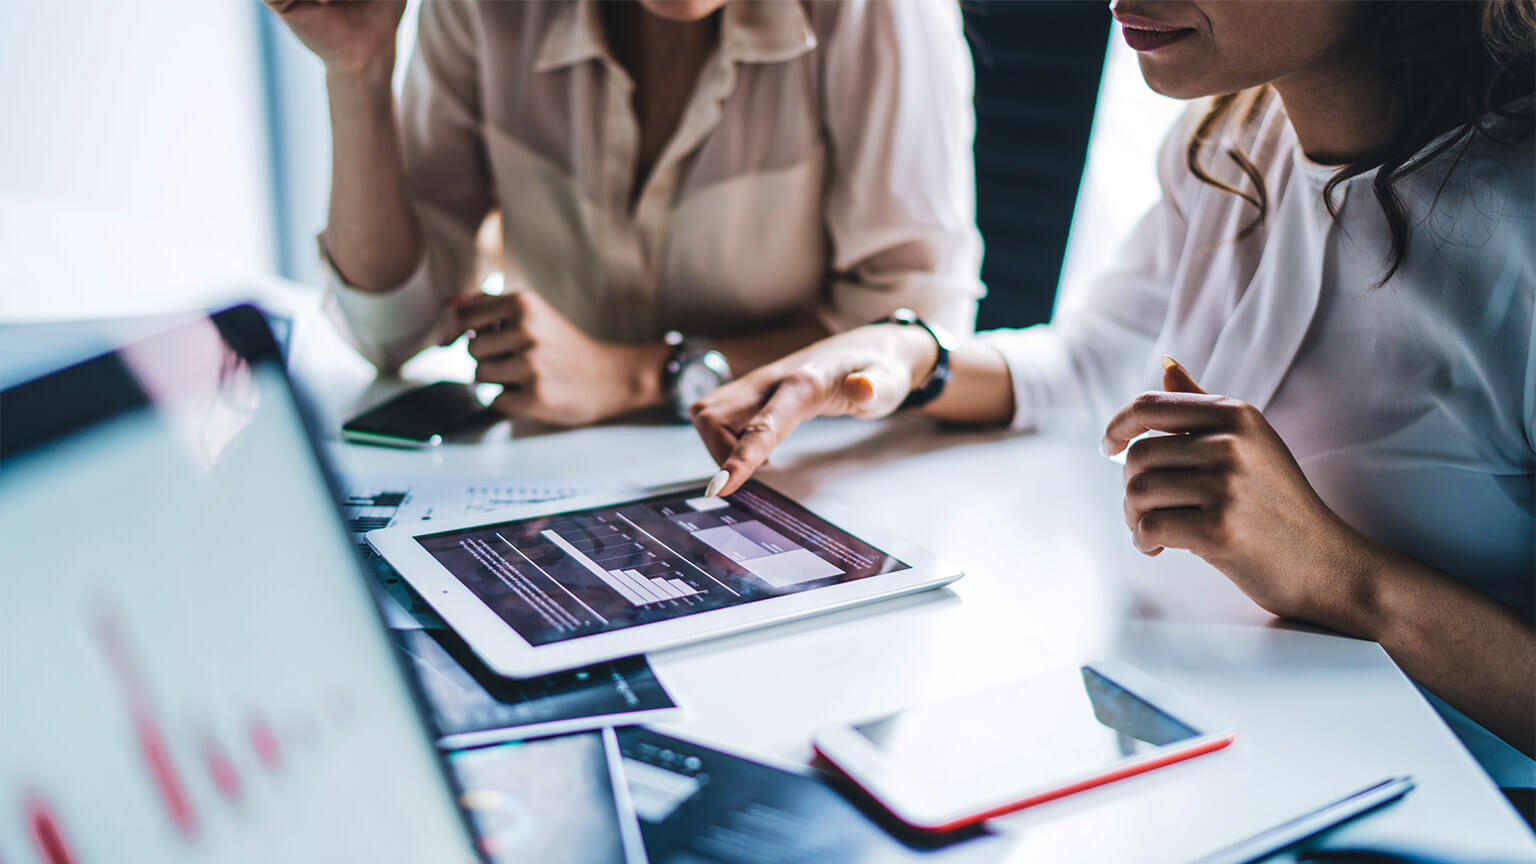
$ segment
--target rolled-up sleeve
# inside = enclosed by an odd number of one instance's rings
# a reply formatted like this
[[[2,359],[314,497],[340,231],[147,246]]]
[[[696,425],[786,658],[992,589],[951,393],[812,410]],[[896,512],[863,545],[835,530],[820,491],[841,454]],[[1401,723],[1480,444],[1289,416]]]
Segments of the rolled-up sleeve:
[[[1188,173],[1181,162],[1187,122],[1177,124],[1161,147],[1158,166],[1162,198],[1136,225],[1117,256],[1117,266],[1075,296],[1066,298],[1050,323],[1017,330],[994,330],[978,335],[1005,358],[1012,381],[1015,411],[1011,426],[1017,429],[1039,429],[1057,421],[1102,423],[1145,386],[1144,378],[1153,349],[1168,312],[1176,271],[1185,243],[1186,221],[1175,193]]]
[[[496,200],[481,128],[477,63],[481,29],[474,24],[474,4],[433,2],[421,4],[416,48],[408,68],[401,100],[400,135],[408,195],[420,229],[425,251],[415,272],[399,286],[384,292],[366,292],[348,283],[330,262],[321,235],[321,258],[327,277],[326,309],[347,341],[379,369],[391,372],[428,345],[450,336],[444,300],[470,291],[475,261],[474,235]]]
[[[865,324],[904,305],[960,334],[974,330],[977,303],[984,292],[980,278],[982,243],[975,223],[973,70],[957,4],[930,0],[853,0],[840,4],[840,16],[823,49],[823,114],[832,162],[825,212],[832,272],[822,319],[834,331]]]

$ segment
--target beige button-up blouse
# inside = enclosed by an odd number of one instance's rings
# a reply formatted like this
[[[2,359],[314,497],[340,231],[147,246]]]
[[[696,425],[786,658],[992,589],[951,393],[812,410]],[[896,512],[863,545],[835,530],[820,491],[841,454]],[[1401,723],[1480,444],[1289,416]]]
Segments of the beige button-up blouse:
[[[715,337],[817,317],[835,330],[865,323],[903,305],[962,333],[973,329],[982,245],[974,223],[972,70],[957,5],[949,0],[858,0],[818,3],[789,0],[732,0],[723,8],[719,47],[706,63],[679,124],[637,195],[633,190],[640,137],[630,78],[605,47],[599,12],[592,1],[463,3],[429,0],[422,6],[417,46],[402,95],[401,133],[408,186],[425,237],[425,259],[410,280],[383,295],[358,291],[331,272],[327,306],[349,340],[377,366],[393,368],[445,333],[444,298],[474,290],[475,234],[493,207],[501,210],[508,284],[536,290],[571,321],[598,338],[628,341],[658,339],[669,329]]]

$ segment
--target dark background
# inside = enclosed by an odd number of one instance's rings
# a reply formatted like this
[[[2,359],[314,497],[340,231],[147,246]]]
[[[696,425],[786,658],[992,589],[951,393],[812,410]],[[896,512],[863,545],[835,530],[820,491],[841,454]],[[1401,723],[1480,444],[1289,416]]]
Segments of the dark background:
[[[982,276],[990,292],[980,307],[977,328],[1020,327],[1050,319],[1083,168],[1111,21],[1106,2],[1086,0],[964,0],[962,7],[975,63],[977,132],[975,145],[978,223],[986,245]]]

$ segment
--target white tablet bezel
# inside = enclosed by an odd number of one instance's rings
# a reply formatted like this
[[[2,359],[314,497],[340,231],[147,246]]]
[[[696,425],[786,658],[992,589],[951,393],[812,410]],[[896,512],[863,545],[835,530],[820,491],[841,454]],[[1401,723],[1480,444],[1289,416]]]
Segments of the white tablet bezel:
[[[617,741],[615,727],[610,726],[602,728],[601,733],[609,771],[625,857],[628,864],[648,864],[648,857],[643,844],[643,838],[638,815],[634,807],[628,784],[623,772],[623,756]]]
[[[1019,777],[1016,788],[990,795],[981,791],[969,800],[940,801],[902,775],[878,747],[849,723],[823,730],[814,737],[814,749],[907,826],[926,832],[944,832],[959,829],[1020,809],[1053,800],[1224,748],[1236,738],[1226,721],[1141,670],[1118,660],[1101,660],[1083,665],[1198,733],[1195,737],[1163,746],[1051,783]],[[1027,679],[1015,683],[1028,686]]]
[[[368,532],[366,540],[456,632],[494,672],[504,676],[520,678],[560,671],[720,636],[941,586],[961,577],[961,568],[894,536],[854,514],[820,506],[811,512],[842,530],[908,564],[908,568],[848,582],[586,636],[540,646],[531,645],[418,543],[415,537],[618,504],[693,490],[702,495],[703,479],[638,490],[610,491],[509,508],[491,514],[391,527]]]

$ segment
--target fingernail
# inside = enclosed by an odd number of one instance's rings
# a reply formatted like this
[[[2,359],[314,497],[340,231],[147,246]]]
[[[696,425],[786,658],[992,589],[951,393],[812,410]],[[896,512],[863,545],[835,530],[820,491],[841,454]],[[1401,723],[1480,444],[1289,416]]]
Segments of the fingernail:
[[[1111,452],[1109,439],[1102,437],[1099,445],[1099,450],[1102,456],[1107,457],[1111,456]]]
[[[1174,358],[1167,354],[1163,354],[1162,357],[1162,366],[1165,371],[1170,370],[1180,365]]]
[[[724,470],[719,470],[710,481],[705,490],[704,497],[709,498],[717,497],[720,491],[730,481],[730,475],[728,471]]]
[[[874,382],[863,372],[855,372],[849,374],[845,380],[845,385],[853,385],[857,384],[857,388],[850,390],[847,394],[857,402],[866,402],[874,398],[875,392]]]

